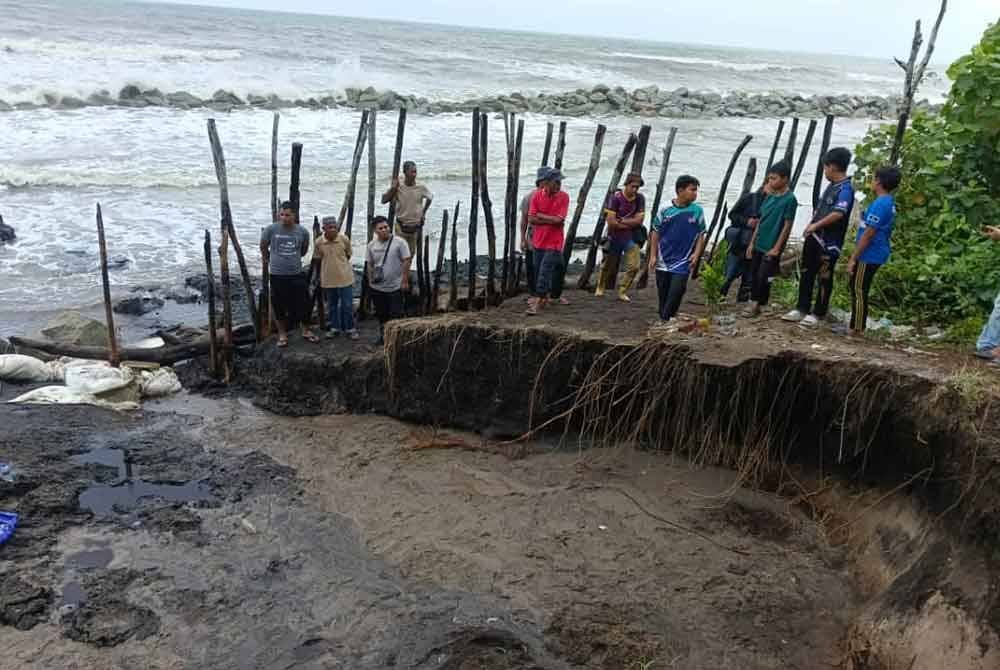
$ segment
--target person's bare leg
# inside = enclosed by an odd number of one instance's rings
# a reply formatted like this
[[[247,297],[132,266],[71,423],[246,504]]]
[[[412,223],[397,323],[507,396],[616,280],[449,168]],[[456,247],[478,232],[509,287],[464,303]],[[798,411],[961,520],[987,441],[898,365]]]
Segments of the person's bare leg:
[[[288,342],[287,328],[285,320],[276,319],[275,322],[277,327],[278,333],[278,338],[277,342],[279,347],[287,346]]]

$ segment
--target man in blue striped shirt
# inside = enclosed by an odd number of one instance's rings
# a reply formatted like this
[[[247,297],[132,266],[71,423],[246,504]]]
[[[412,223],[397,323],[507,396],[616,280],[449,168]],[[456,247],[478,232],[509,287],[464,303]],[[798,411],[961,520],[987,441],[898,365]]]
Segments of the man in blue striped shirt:
[[[671,204],[659,213],[653,223],[650,241],[649,273],[655,272],[658,294],[659,314],[662,321],[669,321],[677,314],[685,293],[689,277],[705,247],[706,231],[704,212],[696,202],[700,183],[694,176],[684,175],[677,179],[675,187],[676,195]]]

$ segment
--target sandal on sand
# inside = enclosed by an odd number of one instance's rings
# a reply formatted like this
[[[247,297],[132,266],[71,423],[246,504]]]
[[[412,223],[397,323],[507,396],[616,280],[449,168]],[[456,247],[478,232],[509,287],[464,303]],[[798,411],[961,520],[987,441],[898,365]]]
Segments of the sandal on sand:
[[[562,305],[567,306],[571,304],[571,302],[567,299],[561,296],[558,300],[559,304]]]
[[[307,334],[303,333],[303,339],[311,343],[320,343],[320,338],[311,332]]]
[[[525,314],[530,316],[539,314],[538,313],[538,309],[534,306],[530,306],[525,312]]]
[[[286,348],[288,345],[288,339],[286,338],[279,338],[277,342],[277,347],[280,348]]]

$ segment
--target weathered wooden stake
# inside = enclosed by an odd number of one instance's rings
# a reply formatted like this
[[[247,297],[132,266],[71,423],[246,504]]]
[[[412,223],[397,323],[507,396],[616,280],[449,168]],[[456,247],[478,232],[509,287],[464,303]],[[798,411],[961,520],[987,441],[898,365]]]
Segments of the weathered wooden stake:
[[[771,166],[774,164],[777,150],[780,144],[785,124],[785,120],[779,120],[775,136],[766,166],[765,176],[767,170],[770,170]]]
[[[659,176],[656,184],[652,206],[649,212],[650,226],[658,215],[672,153],[674,143],[678,129],[672,126],[669,131],[667,141],[663,149],[661,168]],[[646,288],[648,281],[648,266],[644,261],[641,265],[641,269],[636,281],[636,288],[641,290]],[[649,254],[648,243],[646,244],[646,253]]]
[[[207,278],[207,294],[209,326],[208,330],[210,363],[210,371],[213,377],[218,377],[218,344],[217,346],[215,292],[214,275],[212,266],[211,233],[206,229],[204,239],[204,250]]]
[[[790,168],[794,166],[794,154],[796,146],[799,123],[799,117],[793,117],[783,160],[789,164]]]
[[[507,162],[505,191],[503,212],[504,236],[500,290],[501,297],[507,296],[509,278],[512,271],[511,260],[511,228],[513,211],[517,206],[512,204],[515,197],[513,189],[515,180],[514,169],[514,146],[516,139],[516,130],[505,122],[505,130],[507,134],[506,155]],[[550,135],[553,128],[551,122],[548,127]]]
[[[566,143],[566,137],[567,121],[561,121],[560,123],[557,143],[555,153],[554,163],[553,168],[561,170],[563,164],[563,160]]]
[[[651,125],[642,125],[639,132],[630,172],[642,174],[646,153],[651,131]]]
[[[270,195],[272,219],[272,223],[278,222],[278,209],[279,205],[278,192],[278,175],[277,154],[278,144],[279,114],[276,110],[273,115],[272,139],[271,148],[271,191]]]
[[[486,306],[493,305],[496,295],[496,238],[491,199],[489,194],[487,173],[488,161],[488,115],[483,114],[480,118],[481,127],[480,134],[479,175],[482,203],[487,236],[488,250],[488,260],[486,294]]]
[[[393,180],[398,179],[401,168],[402,152],[407,114],[407,110],[404,106],[399,109],[397,127],[396,140],[391,178]],[[394,228],[396,213],[395,201],[394,200],[389,203],[389,208],[387,217],[390,230]]]
[[[549,164],[549,161],[552,144],[554,129],[554,124],[551,122],[547,122],[546,131],[546,135],[543,147],[543,152],[540,165],[545,166]]]
[[[448,310],[454,310],[457,308],[458,296],[458,255],[457,232],[459,216],[460,201],[456,203],[453,213],[450,252],[450,277]]]
[[[296,223],[300,223],[299,213],[300,199],[300,175],[303,145],[300,143],[292,143],[289,195],[289,199],[296,213]]]
[[[228,194],[228,180],[224,155],[214,119],[209,119],[207,125],[213,159],[220,190],[221,225],[227,232],[227,237],[232,243],[236,254],[252,322],[255,330],[255,337],[258,342],[262,340],[260,317],[258,312],[256,298],[246,262],[234,227]]]
[[[572,220],[566,232],[563,253],[564,267],[568,267],[569,261],[573,251],[573,244],[586,203],[586,200],[599,167],[606,127],[600,123],[596,129],[593,147],[587,173],[581,186],[577,199]]]
[[[814,210],[818,208],[819,204],[824,176],[824,166],[823,162],[826,154],[829,150],[832,139],[832,134],[835,118],[833,115],[827,115],[825,120],[819,155],[817,161],[816,176],[813,184],[812,201],[812,206]]]
[[[368,124],[374,112],[370,110],[363,110],[351,166],[351,170],[338,220],[341,222],[346,235],[350,238],[352,234],[354,205],[356,192],[357,177],[368,134],[367,130]]]
[[[435,313],[439,309],[440,301],[440,284],[444,261],[446,243],[448,232],[448,222],[449,216],[448,211],[446,208],[443,213],[441,234],[438,245],[438,252],[433,275],[433,287],[431,293],[431,314]]]
[[[429,256],[430,252],[430,236],[427,234],[423,234],[423,253],[421,258],[421,262],[423,269],[423,279],[424,283],[421,289],[420,299],[424,308],[423,310],[424,314],[431,314],[431,290],[432,280],[430,270]]]
[[[232,380],[233,364],[233,332],[231,299],[230,278],[228,260],[229,230],[228,226],[223,226],[219,251],[220,261],[220,277],[222,290],[223,310],[223,322],[224,334],[223,359],[224,381],[228,384]]]
[[[323,294],[321,282],[321,260],[316,258],[314,253],[310,268],[312,292],[312,300],[310,303],[310,310],[306,320],[310,320],[315,309],[317,327],[323,328],[325,325],[325,307],[323,299]],[[322,234],[319,217],[314,215],[313,228],[313,235],[314,245],[319,241]]]
[[[514,142],[514,179],[512,187],[510,212],[510,220],[508,236],[508,253],[510,261],[510,271],[509,284],[505,290],[507,294],[515,293],[518,285],[515,267],[517,255],[517,238],[519,227],[518,197],[519,193],[519,181],[522,157],[522,150],[524,130],[524,119],[518,121],[517,130]]]
[[[718,224],[720,231],[725,224],[721,220],[722,211],[730,181],[737,162],[744,149],[753,139],[751,135],[746,135],[735,151],[726,170],[719,192],[716,205],[711,223],[708,229],[706,239],[712,240]],[[695,274],[697,274],[697,269],[700,265],[701,258],[695,268]],[[715,244],[713,241],[712,250],[709,254],[714,253]]]
[[[376,134],[375,117],[374,112],[369,120],[367,145],[368,149],[368,190],[367,209],[366,242],[370,242],[374,233],[374,225],[376,193]],[[361,281],[361,293],[358,310],[359,319],[366,318],[368,311],[369,294],[367,256],[366,252]]]
[[[890,163],[898,166],[902,144],[913,106],[915,96],[920,84],[924,78],[929,61],[934,51],[938,32],[947,8],[947,0],[942,0],[939,12],[930,36],[925,54],[918,66],[917,60],[923,41],[920,19],[916,21],[914,35],[911,45],[911,52],[907,62],[895,59],[896,63],[904,70],[905,75],[902,106],[897,124],[896,131],[890,153]]]
[[[468,277],[468,303],[467,308],[471,309],[474,304],[476,292],[476,271],[477,267],[476,248],[477,220],[479,205],[479,169],[480,133],[480,110],[477,106],[473,111],[472,150],[472,188],[469,218],[469,254]]]
[[[119,367],[120,360],[111,301],[106,244],[102,213],[99,202],[96,207],[96,221],[101,267],[102,288],[108,338],[109,362],[112,367]]]
[[[818,123],[815,119],[810,121],[803,143],[802,149],[793,173],[790,188],[794,191],[802,174]]]
[[[607,202],[616,190],[638,140],[637,136],[633,133],[629,137],[615,167],[610,184],[602,200],[602,206],[599,208],[600,212],[592,235],[585,265],[577,283],[578,288],[582,290],[588,289],[590,278],[595,268],[597,253],[604,230],[605,219],[606,215],[603,203]]]

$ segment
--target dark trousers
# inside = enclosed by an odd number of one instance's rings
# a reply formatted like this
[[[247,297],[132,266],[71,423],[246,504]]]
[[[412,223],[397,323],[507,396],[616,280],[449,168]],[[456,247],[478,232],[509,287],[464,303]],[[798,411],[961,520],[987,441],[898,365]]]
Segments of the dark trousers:
[[[294,329],[305,318],[305,309],[308,298],[308,284],[304,274],[288,275],[275,275],[270,275],[271,304],[274,317],[277,321],[283,322],[288,330]]]
[[[745,250],[734,249],[727,253],[724,282],[720,292],[723,297],[727,296],[734,281],[739,276],[740,281],[737,298],[737,302],[746,302],[750,299],[752,281],[751,266],[751,261],[745,258]]]
[[[403,296],[401,290],[386,292],[373,289],[370,293],[373,306],[377,319],[382,327],[388,321],[399,318],[403,315]]]
[[[562,264],[562,251],[550,250],[535,250],[533,253],[535,269],[535,295],[539,297],[550,297],[558,298],[556,291],[561,295],[561,286],[559,280]]]
[[[676,274],[657,269],[656,274],[660,320],[667,321],[675,316],[679,309],[685,293],[689,277],[688,273]]]
[[[524,253],[524,260],[526,271],[526,276],[528,289],[531,294],[535,294],[536,281],[534,259],[534,251],[529,248]]]
[[[769,303],[771,284],[777,273],[780,261],[780,257],[768,257],[766,253],[754,250],[752,254],[751,265],[752,282],[751,293],[751,299],[759,305],[763,306]]]
[[[801,258],[801,272],[797,310],[804,314],[812,314],[821,318],[827,314],[832,293],[834,278],[834,269],[838,256],[830,253],[811,235],[804,242]],[[813,299],[814,289],[818,280],[818,290],[814,303]]]
[[[850,324],[850,329],[856,332],[865,332],[869,308],[869,295],[874,276],[881,265],[865,263],[858,261],[855,270],[850,276],[850,293],[852,301],[852,310]]]

